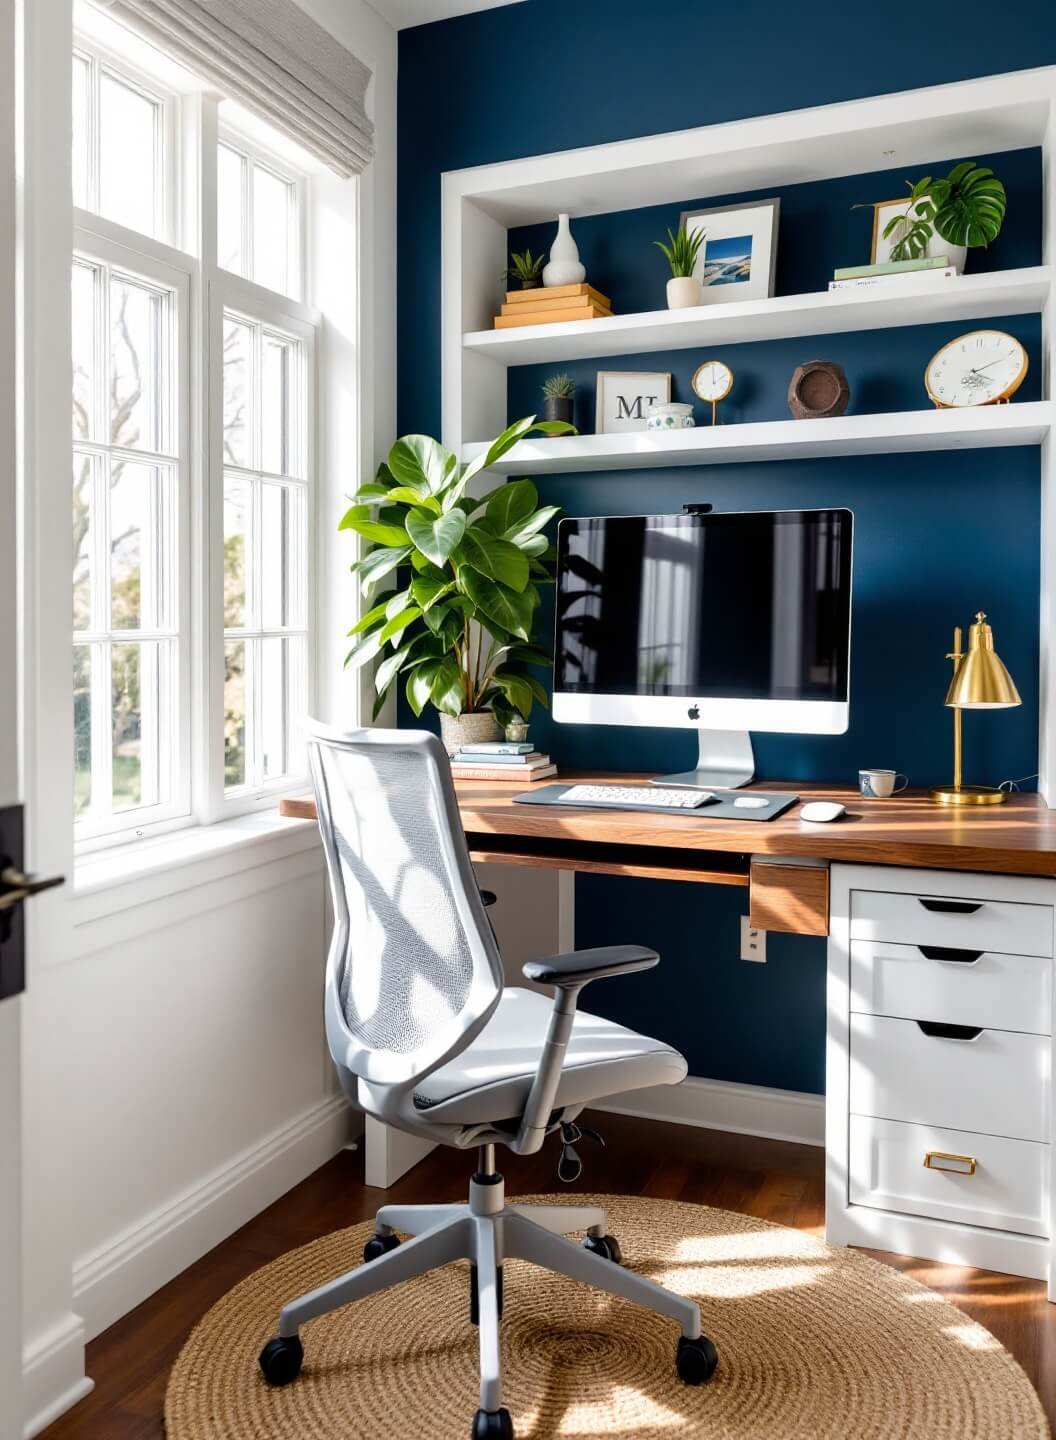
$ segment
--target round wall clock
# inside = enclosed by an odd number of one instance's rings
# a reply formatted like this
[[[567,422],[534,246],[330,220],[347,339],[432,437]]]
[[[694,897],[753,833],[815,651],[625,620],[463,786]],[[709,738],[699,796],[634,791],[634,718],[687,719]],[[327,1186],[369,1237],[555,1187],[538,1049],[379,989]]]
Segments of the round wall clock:
[[[968,407],[1007,401],[1023,382],[1028,370],[1028,356],[1022,344],[1007,333],[994,330],[978,330],[961,336],[949,342],[934,355],[925,370],[925,385],[929,396],[937,407]]]
[[[788,398],[789,406],[794,418],[827,418],[842,415],[849,404],[849,385],[842,367],[831,361],[815,360],[799,365],[794,372],[789,385]]]

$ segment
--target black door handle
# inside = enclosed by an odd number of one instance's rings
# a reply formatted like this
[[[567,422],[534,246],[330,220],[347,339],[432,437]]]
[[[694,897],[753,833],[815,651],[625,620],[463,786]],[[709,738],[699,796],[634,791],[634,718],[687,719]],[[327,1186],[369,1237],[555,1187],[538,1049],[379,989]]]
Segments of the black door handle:
[[[0,912],[10,909],[27,898],[41,892],[64,884],[63,876],[41,879],[23,873],[19,867],[0,860]]]
[[[915,1022],[924,1035],[933,1038],[942,1038],[963,1041],[971,1041],[975,1039],[981,1034],[984,1027],[979,1027],[938,1022],[919,1021]]]
[[[919,903],[930,912],[961,914],[972,914],[982,908],[983,902],[972,902],[918,897]]]
[[[979,960],[984,952],[948,947],[919,945],[918,949],[926,958],[937,961],[954,963],[973,964]]]

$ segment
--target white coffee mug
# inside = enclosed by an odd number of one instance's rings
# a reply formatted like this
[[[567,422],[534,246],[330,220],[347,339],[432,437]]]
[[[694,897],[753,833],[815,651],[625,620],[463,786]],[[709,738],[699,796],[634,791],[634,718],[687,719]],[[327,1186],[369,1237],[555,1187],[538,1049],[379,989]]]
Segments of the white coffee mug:
[[[860,769],[858,773],[859,777],[859,789],[862,796],[869,798],[889,798],[907,788],[909,782],[907,777],[899,772],[886,769]]]

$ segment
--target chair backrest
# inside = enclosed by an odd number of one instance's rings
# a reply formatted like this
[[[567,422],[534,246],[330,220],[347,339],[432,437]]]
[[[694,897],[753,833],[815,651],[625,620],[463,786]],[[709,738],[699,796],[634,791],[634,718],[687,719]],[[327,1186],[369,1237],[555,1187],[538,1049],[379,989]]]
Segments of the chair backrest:
[[[438,739],[428,731],[384,730],[342,732],[309,723],[308,746],[335,913],[335,928],[328,969],[328,1033],[335,1060],[372,1084],[406,1084],[422,1076],[469,1043],[496,1006],[504,982],[501,960],[478,890],[458,812],[448,759]]]

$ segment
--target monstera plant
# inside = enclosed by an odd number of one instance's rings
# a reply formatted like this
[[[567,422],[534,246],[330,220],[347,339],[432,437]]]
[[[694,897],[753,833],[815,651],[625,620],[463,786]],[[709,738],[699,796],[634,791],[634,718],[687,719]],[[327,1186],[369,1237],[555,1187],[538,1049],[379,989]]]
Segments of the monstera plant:
[[[535,700],[547,704],[547,693],[531,668],[551,664],[550,656],[531,640],[542,584],[551,583],[552,548],[543,530],[558,513],[556,506],[540,506],[537,490],[528,478],[504,483],[477,497],[468,493],[472,480],[497,462],[519,440],[535,430],[551,435],[574,433],[566,422],[538,422],[532,415],[512,424],[467,466],[432,437],[411,434],[397,439],[374,481],[361,487],[339,525],[369,541],[369,551],[353,567],[364,595],[373,600],[376,586],[395,575],[395,588],[373,603],[349,633],[356,641],[345,662],[356,667],[377,659],[375,718],[396,680],[403,676],[407,701],[418,716],[429,702],[443,715],[455,717],[489,711],[504,725],[518,713],[527,718]]]

